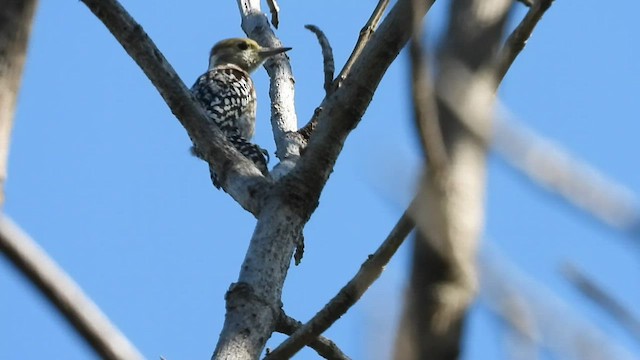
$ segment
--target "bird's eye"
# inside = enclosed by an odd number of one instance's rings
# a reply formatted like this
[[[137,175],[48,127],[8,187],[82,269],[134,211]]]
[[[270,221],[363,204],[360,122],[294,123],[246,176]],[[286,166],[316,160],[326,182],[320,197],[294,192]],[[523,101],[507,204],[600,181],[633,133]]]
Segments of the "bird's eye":
[[[246,42],[241,42],[237,45],[240,50],[247,50],[249,46]]]

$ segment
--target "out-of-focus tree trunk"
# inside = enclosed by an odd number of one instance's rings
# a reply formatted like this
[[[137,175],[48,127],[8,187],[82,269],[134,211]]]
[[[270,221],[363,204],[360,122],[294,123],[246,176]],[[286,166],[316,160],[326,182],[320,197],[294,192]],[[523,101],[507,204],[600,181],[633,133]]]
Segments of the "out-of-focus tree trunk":
[[[511,0],[458,0],[452,1],[448,31],[439,55],[438,74],[435,89],[437,96],[438,114],[448,160],[443,172],[427,174],[423,186],[424,192],[416,218],[419,230],[414,243],[409,285],[397,339],[394,358],[400,360],[426,359],[441,360],[458,358],[465,317],[469,305],[473,300],[477,286],[475,260],[477,244],[484,222],[485,164],[486,158],[484,147],[461,124],[460,119],[477,124],[484,132],[490,130],[495,83],[491,64],[499,47]]]
[[[4,204],[4,186],[7,176],[7,166],[10,138],[14,113],[22,72],[26,57],[27,46],[37,0],[0,0],[0,206]]]

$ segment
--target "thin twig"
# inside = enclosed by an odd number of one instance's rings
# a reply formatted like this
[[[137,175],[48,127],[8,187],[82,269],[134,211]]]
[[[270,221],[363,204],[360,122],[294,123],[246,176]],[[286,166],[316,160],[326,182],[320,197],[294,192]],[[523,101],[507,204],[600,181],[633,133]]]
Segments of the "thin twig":
[[[586,297],[598,305],[616,321],[629,331],[636,341],[640,341],[640,320],[627,308],[618,301],[611,295],[592,280],[588,276],[571,264],[565,264],[561,270],[562,273],[572,285]]]
[[[389,0],[379,0],[377,5],[369,19],[365,25],[361,30],[356,44],[347,62],[336,79],[336,86],[339,86],[340,83],[345,80],[354,64],[376,29],[389,3]]]
[[[246,210],[257,216],[262,205],[262,200],[270,185],[270,181],[266,179],[253,163],[236,150],[217,127],[211,125],[205,112],[196,101],[175,71],[141,27],[116,0],[81,0],[104,24],[151,81],[172,111],[181,123],[202,154],[220,177],[223,189],[228,193]]]
[[[277,29],[279,25],[279,15],[280,9],[278,5],[276,0],[267,0],[267,2],[271,15],[271,22],[273,26]]]
[[[0,219],[0,250],[48,299],[100,357],[113,360],[125,360],[144,359],[134,346],[108,319],[82,290],[45,252],[41,247],[6,216]]]
[[[332,325],[336,321],[352,306],[356,303],[373,282],[378,278],[391,258],[414,227],[412,216],[413,206],[410,207],[400,218],[390,233],[374,254],[370,255],[353,278],[313,317],[286,340],[272,351],[266,358],[270,360],[281,359],[288,359]]]
[[[497,82],[501,82],[518,55],[524,48],[536,25],[541,18],[551,5],[554,0],[534,0],[533,4],[521,22],[514,30],[508,38],[500,51],[497,55],[496,72]]]
[[[410,44],[411,78],[412,95],[415,124],[419,134],[423,150],[429,171],[432,176],[439,177],[446,168],[448,160],[441,129],[439,123],[437,105],[434,96],[431,78],[427,62],[422,43],[423,39],[422,34],[422,19],[413,15],[413,34]],[[419,6],[423,6],[424,1],[418,0],[413,0],[412,4],[414,9]]]
[[[324,81],[324,87],[327,97],[332,90],[332,84],[334,75],[335,67],[333,54],[331,46],[328,39],[324,33],[317,26],[308,24],[304,27],[309,30],[315,34],[321,47],[323,59]]]
[[[349,360],[348,356],[344,354],[334,342],[322,336],[319,336],[307,345],[316,351],[321,356],[326,359],[335,360]],[[277,324],[276,325],[276,331],[287,335],[291,335],[301,327],[302,323],[290,317],[283,312],[282,312]]]

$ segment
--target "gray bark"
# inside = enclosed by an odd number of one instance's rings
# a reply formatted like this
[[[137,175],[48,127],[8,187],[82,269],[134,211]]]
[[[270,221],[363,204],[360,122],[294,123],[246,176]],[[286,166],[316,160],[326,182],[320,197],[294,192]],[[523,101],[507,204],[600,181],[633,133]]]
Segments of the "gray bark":
[[[36,0],[0,0],[0,207],[4,202],[4,185],[7,178],[7,174],[9,147],[14,114],[20,82],[26,57],[27,46],[37,2]]]

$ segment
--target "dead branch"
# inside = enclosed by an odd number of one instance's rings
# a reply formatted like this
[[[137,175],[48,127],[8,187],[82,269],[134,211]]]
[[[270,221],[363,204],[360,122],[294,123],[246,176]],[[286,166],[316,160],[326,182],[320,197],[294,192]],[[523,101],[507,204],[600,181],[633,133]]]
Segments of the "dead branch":
[[[438,111],[432,86],[432,82],[427,62],[422,43],[424,40],[422,36],[422,19],[414,16],[412,20],[413,35],[410,44],[411,82],[414,116],[415,125],[421,141],[423,153],[425,157],[430,176],[439,177],[441,172],[445,171],[448,162],[446,150],[438,117]],[[424,3],[419,0],[414,0],[412,4],[415,10]]]
[[[349,357],[344,354],[335,343],[322,336],[317,337],[307,345],[312,348],[321,356],[326,359],[335,360],[349,360]],[[276,331],[287,335],[291,335],[300,328],[303,324],[282,312],[279,320],[276,326]]]
[[[628,308],[623,305],[586,275],[576,267],[568,263],[562,267],[561,272],[565,277],[580,293],[593,302],[610,315],[616,322],[620,324],[638,341],[640,341],[640,320]]]
[[[267,0],[267,2],[271,15],[271,22],[276,29],[278,28],[279,24],[279,15],[280,9],[278,5],[276,0]]]
[[[513,330],[518,331],[523,329],[517,318],[511,317],[510,306],[505,302],[517,302],[526,308],[536,322],[536,332],[532,334],[523,333],[539,346],[557,355],[557,358],[598,360],[619,359],[629,360],[637,358],[592,323],[576,312],[572,304],[567,303],[552,293],[541,284],[525,274],[513,263],[506,258],[494,247],[485,248],[480,254],[478,263],[481,275],[481,301]]]
[[[10,139],[16,102],[26,56],[27,46],[34,14],[37,6],[37,0],[13,1],[2,1],[0,5],[0,208],[4,203],[4,184],[7,178]]]
[[[266,359],[274,360],[279,359],[288,359],[326,330],[351,308],[361,297],[370,286],[380,275],[391,258],[414,227],[410,212],[414,209],[410,206],[408,210],[402,215],[387,237],[376,251],[362,264],[360,269],[352,279],[314,316],[268,355]]]
[[[354,48],[345,65],[336,79],[336,83],[335,86],[340,86],[340,83],[346,79],[353,66],[375,31],[389,3],[389,0],[379,0],[372,14],[367,22],[361,30],[359,34],[359,37]]]
[[[0,221],[0,250],[47,298],[76,330],[81,337],[88,343],[91,348],[104,359],[117,360],[132,360],[144,358],[134,346],[109,320],[73,280],[47,255],[43,249],[7,217],[3,217]]]
[[[495,51],[499,45],[511,4],[510,0],[458,0],[451,3],[448,29],[439,57],[436,91],[438,95],[452,97],[457,112],[450,111],[438,100],[438,116],[448,156],[446,170],[437,177],[426,175],[423,180],[426,194],[418,205],[416,222],[420,228],[414,244],[410,281],[396,345],[395,358],[400,360],[419,359],[456,359],[460,353],[462,329],[468,307],[474,298],[477,286],[475,258],[478,239],[482,230],[485,186],[485,151],[458,123],[460,117],[486,131],[490,128],[494,94],[493,84],[486,80]],[[457,68],[469,68],[468,76],[462,77]]]
[[[281,160],[272,173],[272,177],[276,180],[285,175],[295,164],[305,143],[297,132],[298,124],[294,101],[294,78],[287,54],[271,57],[264,65],[271,79],[269,93],[271,100],[271,121],[274,138],[276,145],[276,157]],[[259,0],[237,0],[242,19],[242,28],[247,35],[264,46],[281,48],[282,44],[269,25],[266,15],[262,13]]]
[[[554,0],[532,0],[533,3],[523,19],[507,39],[503,47],[496,57],[497,61],[496,68],[497,83],[501,82],[518,55],[524,48],[534,29],[538,22],[551,5]]]
[[[315,34],[321,47],[323,59],[324,79],[324,87],[327,97],[332,90],[332,84],[334,75],[335,67],[332,49],[328,39],[324,33],[317,26],[313,25],[305,25],[305,28],[309,30]]]

